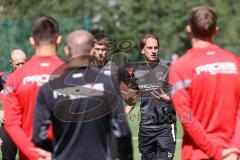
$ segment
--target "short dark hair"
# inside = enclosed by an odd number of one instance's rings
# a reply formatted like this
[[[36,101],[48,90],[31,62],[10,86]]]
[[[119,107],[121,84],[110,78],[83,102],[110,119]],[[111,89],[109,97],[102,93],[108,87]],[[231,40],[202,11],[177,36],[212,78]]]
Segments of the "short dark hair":
[[[103,45],[107,46],[108,48],[109,44],[109,38],[103,34],[99,34],[95,36],[93,42],[94,44]]]
[[[139,44],[139,51],[141,51],[144,47],[146,43],[146,41],[148,38],[152,38],[157,40],[158,46],[159,48],[159,41],[158,37],[154,34],[146,34],[140,39]]]
[[[214,9],[208,6],[199,6],[195,7],[191,10],[189,20],[189,24],[191,28],[192,32],[195,37],[210,37],[213,33],[214,32],[217,25],[217,17],[216,13]]]
[[[58,24],[56,20],[52,18],[47,16],[43,16],[36,19],[32,26],[32,36],[36,42],[37,43],[47,42],[48,43],[54,43],[56,39],[58,36],[59,28]]]

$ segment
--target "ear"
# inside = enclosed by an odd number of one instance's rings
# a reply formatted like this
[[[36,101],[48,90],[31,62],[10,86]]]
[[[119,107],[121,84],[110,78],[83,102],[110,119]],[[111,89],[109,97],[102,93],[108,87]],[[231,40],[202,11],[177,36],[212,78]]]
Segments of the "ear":
[[[217,25],[212,35],[212,37],[216,36],[216,35],[219,31],[219,27]]]
[[[144,48],[139,51],[144,55]]]
[[[68,57],[70,58],[71,57],[69,47],[68,46],[64,46],[64,54]]]
[[[191,25],[187,25],[185,29],[185,31],[186,31],[188,35],[192,37],[193,33],[192,35],[192,30],[190,26]]]
[[[10,58],[9,62],[11,66],[13,66],[12,61]]]
[[[34,38],[33,37],[29,37],[29,42],[34,49],[36,45]]]
[[[92,56],[94,56],[94,48],[93,46],[90,50],[90,51],[89,55]]]
[[[62,36],[58,36],[56,39],[56,44],[59,45],[60,44],[62,40]]]

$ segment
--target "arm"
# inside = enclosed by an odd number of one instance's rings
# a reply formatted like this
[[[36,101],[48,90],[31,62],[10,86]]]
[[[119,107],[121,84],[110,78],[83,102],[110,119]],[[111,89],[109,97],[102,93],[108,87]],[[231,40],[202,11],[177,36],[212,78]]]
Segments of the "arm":
[[[128,89],[129,88],[128,92],[124,94],[122,94],[124,99],[127,104],[127,105],[131,106],[135,106],[137,102],[140,97],[140,92],[137,82],[137,80],[134,75],[135,70],[134,70],[131,76],[127,79],[129,79]]]
[[[126,115],[124,114],[124,110],[122,106],[119,106],[114,111],[113,110],[111,123],[112,127],[112,131],[116,144],[118,151],[119,159],[122,160],[132,160],[133,158],[133,150],[132,145],[131,132],[129,128]]]
[[[115,153],[117,152],[118,154],[118,158],[121,160],[132,160],[133,158],[133,153],[131,137],[131,132],[129,128],[128,123],[126,116],[124,112],[124,109],[120,102],[118,98],[117,93],[114,93],[114,91],[111,91],[109,92],[113,94],[107,94],[109,95],[105,96],[107,99],[109,107],[114,108],[111,114],[111,135],[113,136],[112,141],[113,139],[113,145],[115,144],[116,147],[112,147],[114,150],[114,148],[117,149]]]
[[[124,68],[119,68],[118,71],[118,78],[119,82],[123,82],[128,88],[131,82],[131,76],[128,71]]]
[[[29,150],[35,145],[31,142],[30,137],[27,136],[22,127],[22,106],[19,104],[18,97],[15,91],[16,87],[13,82],[14,82],[14,77],[11,76],[8,78],[5,90],[4,108],[5,118],[5,128],[14,142],[20,150],[24,155],[31,159],[37,159],[39,156],[35,153]]]
[[[173,68],[174,66],[170,68],[170,74],[169,76],[170,80],[170,84],[174,85],[173,86],[172,97],[173,104],[178,116],[180,116],[179,118],[182,124],[184,129],[192,139],[197,146],[210,157],[216,159],[221,159],[222,157],[222,150],[215,145],[208,137],[203,127],[199,121],[195,117],[191,112],[191,95],[189,89],[189,88],[191,84],[191,79],[183,79],[176,70],[176,68]],[[187,116],[186,113],[190,113]]]
[[[126,105],[125,110],[125,115],[131,114],[130,113],[133,109],[135,106]]]
[[[236,118],[235,132],[234,132],[231,144],[233,147],[237,147],[240,148],[240,104],[239,102],[238,107]]]
[[[49,99],[49,93],[51,93],[50,91],[46,92],[46,88],[43,88],[47,85],[43,85],[45,86],[41,87],[37,97],[37,99],[34,110],[34,116],[33,131],[33,135],[32,140],[35,145],[46,150],[51,151],[52,149],[52,144],[49,138],[48,137],[48,130],[51,122],[50,117],[50,112],[48,108],[52,105],[50,104],[48,104],[46,98],[48,97]]]

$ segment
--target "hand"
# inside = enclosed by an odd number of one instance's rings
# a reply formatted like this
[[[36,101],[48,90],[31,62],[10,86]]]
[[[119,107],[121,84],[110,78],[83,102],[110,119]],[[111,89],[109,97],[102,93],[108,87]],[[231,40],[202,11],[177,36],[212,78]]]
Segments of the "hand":
[[[140,96],[140,95],[139,91],[130,89],[129,90],[127,93],[123,93],[122,91],[122,95],[125,101],[128,105],[133,106],[135,105],[137,101]]]
[[[239,149],[235,147],[232,148],[224,149],[222,153],[222,159],[225,160],[239,160],[240,150],[240,149]]]
[[[52,156],[51,152],[49,152],[45,150],[40,148],[34,147],[35,148],[31,148],[30,150],[39,154],[40,156],[41,157],[37,160],[52,160]]]
[[[126,116],[131,112],[134,107],[134,106],[127,105],[125,108],[125,114]]]
[[[156,90],[151,91],[153,92],[149,92],[157,99],[161,101],[168,102],[172,101],[171,100],[169,96],[161,89],[160,88],[161,93],[160,93]]]
[[[0,112],[0,122],[3,123],[4,123],[4,111],[2,109]]]

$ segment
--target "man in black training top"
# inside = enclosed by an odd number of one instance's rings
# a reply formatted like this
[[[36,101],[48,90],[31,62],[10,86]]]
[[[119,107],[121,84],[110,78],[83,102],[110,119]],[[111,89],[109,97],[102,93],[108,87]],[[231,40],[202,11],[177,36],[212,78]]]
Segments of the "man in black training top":
[[[141,155],[142,160],[160,160],[173,159],[175,151],[176,139],[175,137],[176,133],[176,121],[175,112],[172,105],[170,95],[170,87],[168,83],[168,73],[169,63],[166,61],[158,59],[159,43],[157,36],[151,34],[147,34],[141,38],[139,46],[139,50],[144,55],[145,63],[136,67],[133,72],[133,82],[136,82],[130,87],[137,92],[141,99],[140,109],[141,115],[138,138],[139,142],[139,148]],[[136,99],[130,96],[128,103],[132,105],[136,103]]]
[[[55,73],[61,73],[62,69],[64,69],[63,74],[58,78],[41,87],[38,96],[34,116],[34,121],[33,142],[39,147],[44,149],[47,141],[47,129],[50,123],[53,125],[53,132],[54,138],[52,158],[59,160],[73,160],[77,159],[88,160],[95,160],[112,159],[110,153],[112,152],[108,141],[112,131],[118,147],[121,160],[132,160],[132,153],[125,149],[131,142],[129,138],[125,138],[122,133],[125,128],[114,128],[112,122],[123,123],[128,123],[125,121],[118,121],[113,118],[118,117],[113,114],[124,114],[120,107],[118,107],[119,99],[113,86],[110,82],[110,77],[100,73],[100,69],[97,67],[89,67],[91,58],[90,56],[93,49],[93,36],[88,32],[80,30],[71,33],[67,39],[67,45],[65,48],[65,53],[71,58],[69,62],[58,71]],[[42,157],[48,156],[49,154],[44,155],[42,151],[35,150],[41,152]],[[117,126],[129,126],[126,124],[120,124]]]

